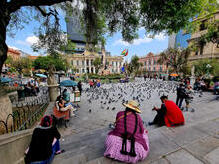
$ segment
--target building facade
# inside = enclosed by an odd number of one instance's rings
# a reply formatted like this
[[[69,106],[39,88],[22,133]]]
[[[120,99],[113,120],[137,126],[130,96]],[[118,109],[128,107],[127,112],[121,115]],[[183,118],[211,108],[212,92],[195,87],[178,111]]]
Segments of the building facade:
[[[14,60],[19,60],[21,58],[21,54],[19,50],[15,50],[15,49],[9,47],[8,50],[7,54],[8,58],[9,56]],[[8,65],[4,64],[3,65],[2,71],[4,72],[8,70]]]
[[[197,46],[196,50],[191,52],[189,59],[190,62],[195,61],[202,59],[215,59],[213,58],[219,59],[219,47],[217,47],[217,44],[212,43],[214,42],[205,43],[207,44],[202,44],[199,42],[202,35],[206,34],[207,33],[207,29],[206,24],[210,21],[219,20],[219,11],[218,11],[210,18],[206,18],[206,17],[199,19],[200,18],[192,20],[195,21],[200,21],[201,23],[198,30],[191,35],[191,39],[188,40],[189,46],[195,45]]]
[[[99,52],[92,52],[86,51],[86,40],[83,29],[80,22],[80,17],[75,16],[73,17],[67,18],[67,23],[66,21],[67,27],[68,40],[75,44],[75,48],[73,49],[66,50],[67,57],[67,61],[68,61],[72,68],[67,72],[72,73],[77,73],[81,74],[88,73],[93,73],[106,74],[103,72],[107,72],[107,74],[120,73],[120,71],[123,65],[123,57],[121,56],[111,56],[111,54],[110,53],[105,51],[105,49],[101,49],[99,45],[98,46],[101,51]],[[97,73],[97,71],[93,63],[96,58],[101,58],[102,65],[102,69],[101,67]]]
[[[167,72],[167,68],[165,63],[161,64],[158,63],[159,55],[155,55],[151,52],[146,55],[146,56],[139,59],[139,62],[143,64],[142,65],[140,69],[142,69],[140,70],[144,72],[149,76],[155,76],[153,75],[161,76]]]
[[[116,56],[106,55],[104,58],[101,53],[101,55],[97,53],[86,52],[82,54],[68,54],[67,57],[68,61],[72,68],[67,72],[72,73],[77,73],[81,74],[90,73],[94,73],[104,74],[103,70],[108,70],[108,71],[110,74],[119,73],[123,65],[123,57],[121,56]],[[98,73],[93,63],[96,58],[101,58],[102,62],[102,63],[106,63],[104,67],[104,69],[99,69],[99,71]]]
[[[184,49],[188,47],[188,41],[191,37],[191,34],[185,32],[185,30],[180,30],[177,34],[173,34],[169,36],[168,41],[168,48],[179,48]]]
[[[7,56],[9,56],[13,58],[13,60],[19,60],[21,58],[21,54],[20,51],[10,48],[8,48]]]
[[[175,34],[171,34],[168,38],[168,48],[175,48],[176,40],[176,34],[174,33]]]

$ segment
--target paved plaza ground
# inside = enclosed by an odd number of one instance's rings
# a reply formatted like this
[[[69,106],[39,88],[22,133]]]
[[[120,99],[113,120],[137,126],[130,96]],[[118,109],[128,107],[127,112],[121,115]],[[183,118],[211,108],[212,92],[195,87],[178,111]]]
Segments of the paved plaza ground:
[[[61,145],[66,151],[66,152],[56,157],[53,163],[89,163],[91,164],[120,163],[115,161],[110,160],[103,157],[104,147],[104,140],[109,130],[109,124],[114,122],[117,112],[125,109],[122,104],[125,101],[132,99],[138,99],[141,105],[140,107],[142,111],[141,117],[145,123],[145,128],[149,131],[150,149],[150,154],[142,163],[174,163],[181,164],[185,163],[189,164],[208,163],[216,164],[219,160],[219,101],[216,96],[209,92],[204,92],[202,96],[197,92],[194,96],[194,100],[191,105],[191,108],[195,109],[195,111],[185,111],[183,112],[186,122],[184,126],[173,128],[150,126],[147,125],[148,121],[152,121],[156,113],[156,112],[150,110],[155,106],[159,107],[161,103],[159,97],[164,94],[169,96],[169,99],[175,101],[176,99],[176,82],[166,82],[154,80],[148,80],[144,82],[143,79],[136,79],[136,81],[132,83],[120,84],[106,84],[101,86],[101,88],[93,91],[86,91],[88,86],[84,86],[84,91],[81,98],[80,109],[76,113],[76,117],[71,118],[67,128],[60,128],[60,131],[63,137],[61,141]],[[47,113],[51,113],[54,103],[51,103],[48,108]]]

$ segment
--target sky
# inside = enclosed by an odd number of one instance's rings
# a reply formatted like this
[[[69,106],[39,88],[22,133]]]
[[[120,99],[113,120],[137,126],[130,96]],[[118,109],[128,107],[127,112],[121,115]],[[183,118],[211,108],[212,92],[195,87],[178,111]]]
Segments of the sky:
[[[163,33],[156,35],[153,39],[149,37],[145,34],[145,30],[141,27],[138,32],[139,36],[139,38],[134,40],[132,44],[127,43],[122,40],[122,37],[120,32],[115,33],[112,37],[107,37],[106,42],[106,50],[111,53],[111,55],[115,56],[119,56],[124,49],[128,49],[129,55],[124,59],[129,61],[133,55],[144,56],[150,52],[157,54],[161,52],[166,49],[167,49],[168,45],[168,36]],[[25,25],[23,29],[21,30],[17,30],[15,33],[14,37],[11,37],[11,36],[7,34],[7,38],[6,42],[8,46],[17,49],[21,50],[29,54],[34,55],[39,55],[39,53],[33,52],[31,46],[33,44],[37,42],[38,38],[34,33],[39,26],[39,22],[33,21],[29,24]],[[64,16],[62,16],[60,20],[61,27],[63,31],[66,31],[66,24],[64,20]]]

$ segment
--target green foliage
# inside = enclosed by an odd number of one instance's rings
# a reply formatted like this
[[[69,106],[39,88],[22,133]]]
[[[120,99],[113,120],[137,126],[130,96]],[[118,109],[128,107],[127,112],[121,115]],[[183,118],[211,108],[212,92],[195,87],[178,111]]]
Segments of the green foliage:
[[[71,42],[71,40],[68,40],[67,44],[62,45],[60,46],[60,50],[65,52],[66,51],[71,51],[75,49],[76,45],[75,43]]]
[[[139,62],[139,57],[137,55],[133,55],[135,56],[132,56],[131,61],[127,66],[128,75],[129,74],[135,73],[134,74],[136,75],[137,74],[142,63]]]
[[[66,71],[67,69],[67,63],[66,59],[65,59],[60,55],[54,54],[56,55],[41,56],[34,61],[33,65],[35,69],[44,69],[48,71],[51,67],[52,65],[56,70],[57,71]]]
[[[9,57],[9,60],[11,60],[10,63],[11,71],[14,71],[15,70],[19,72],[20,73],[29,72],[31,70],[32,66],[32,61],[27,57],[23,57],[23,58],[15,60],[12,59],[12,61]],[[25,70],[26,68],[26,72]]]
[[[5,64],[11,64],[13,62],[13,58],[10,56],[8,56],[5,62]]]
[[[189,48],[181,50],[179,49],[168,48],[170,49],[168,49],[160,54],[160,59],[159,57],[158,63],[162,64],[165,63],[166,63],[167,67],[170,67],[171,72],[182,73],[188,72],[184,70],[187,68],[188,58],[191,50]]]
[[[91,79],[99,79],[103,80],[104,79],[108,79],[112,80],[115,79],[119,79],[124,78],[124,75],[120,74],[114,74],[104,75],[92,74],[88,74],[88,78]]]
[[[196,62],[195,61],[193,65],[195,66],[195,75],[197,76],[206,77],[210,75],[217,76],[219,75],[219,61],[215,59],[204,59],[200,60]]]

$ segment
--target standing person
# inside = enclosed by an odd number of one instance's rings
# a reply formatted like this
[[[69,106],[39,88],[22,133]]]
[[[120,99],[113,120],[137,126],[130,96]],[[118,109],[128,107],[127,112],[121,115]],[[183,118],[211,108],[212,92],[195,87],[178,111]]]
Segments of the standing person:
[[[144,74],[144,81],[146,81],[146,74]]]
[[[28,164],[49,164],[51,163],[53,159],[55,154],[59,154],[63,152],[64,152],[64,150],[60,150],[60,147],[59,140],[61,136],[56,127],[52,127],[52,120],[51,116],[44,116],[41,121],[40,126],[34,129],[32,137],[29,148],[26,150],[25,155],[26,153],[25,159],[25,163]]]
[[[99,88],[100,86],[100,80],[97,80],[96,86]]]
[[[156,108],[155,106],[152,110],[158,111],[157,112],[157,114],[154,119],[153,122],[149,122],[149,125],[155,125],[153,124],[160,126],[166,125],[167,127],[171,127],[180,125],[184,125],[184,117],[181,110],[180,109],[173,101],[170,100],[169,101],[167,96],[161,96],[161,98],[160,98],[162,103],[161,108]]]
[[[96,88],[97,84],[97,80],[95,80],[97,79],[93,80],[93,88]]]
[[[82,93],[82,85],[81,81],[79,81],[77,86],[79,91],[80,91],[80,96]]]
[[[193,92],[191,85],[189,85],[186,89],[186,93],[185,91],[186,95],[185,99],[186,105],[186,106],[185,110],[188,111],[190,106],[191,101],[192,103],[193,96],[192,98]],[[194,109],[192,109],[192,112],[194,112]]]
[[[138,102],[132,100],[127,103],[128,104],[122,104],[126,107],[125,111],[121,111],[117,113],[115,124],[115,129],[108,133],[105,143],[106,150],[105,151],[104,156],[113,159],[128,163],[135,163],[146,158],[149,152],[149,141],[147,132],[144,128],[142,120],[139,114],[137,113],[141,113]]]
[[[93,82],[92,80],[89,80],[90,89],[93,88],[94,83]]]
[[[185,88],[183,84],[184,83],[180,83],[179,87],[177,88],[177,92],[176,105],[178,105],[179,108],[181,108],[183,101],[185,97]]]

